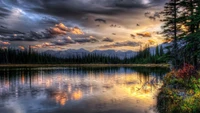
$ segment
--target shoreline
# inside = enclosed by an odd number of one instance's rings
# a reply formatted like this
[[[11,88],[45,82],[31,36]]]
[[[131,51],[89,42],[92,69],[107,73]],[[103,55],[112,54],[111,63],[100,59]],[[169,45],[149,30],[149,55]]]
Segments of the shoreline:
[[[157,97],[157,108],[160,113],[200,113],[200,105],[199,107],[200,101],[200,75],[198,74],[195,76],[197,77],[193,76],[189,79],[187,78],[182,78],[177,75],[177,72],[174,72],[172,71],[167,74],[166,75],[163,81],[164,81],[159,93]]]
[[[10,68],[14,67],[12,68],[17,67],[162,67],[169,68],[169,64],[0,64],[0,68]]]

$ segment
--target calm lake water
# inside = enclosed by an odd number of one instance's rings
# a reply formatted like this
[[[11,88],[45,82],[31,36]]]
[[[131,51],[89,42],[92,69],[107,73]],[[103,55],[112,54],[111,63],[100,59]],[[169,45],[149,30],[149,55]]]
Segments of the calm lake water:
[[[94,68],[73,67],[59,68],[0,68],[0,113],[156,113],[156,95],[158,94],[158,90],[162,84],[162,80],[164,76],[169,70],[164,68],[127,68],[121,67]]]

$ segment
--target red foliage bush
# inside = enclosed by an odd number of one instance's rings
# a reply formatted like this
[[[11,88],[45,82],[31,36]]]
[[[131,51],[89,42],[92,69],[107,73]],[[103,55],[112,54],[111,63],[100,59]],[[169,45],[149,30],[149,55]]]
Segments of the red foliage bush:
[[[194,66],[189,64],[184,64],[183,68],[178,70],[177,75],[179,77],[183,79],[190,79],[192,76],[195,77],[197,73],[197,71],[196,71]]]

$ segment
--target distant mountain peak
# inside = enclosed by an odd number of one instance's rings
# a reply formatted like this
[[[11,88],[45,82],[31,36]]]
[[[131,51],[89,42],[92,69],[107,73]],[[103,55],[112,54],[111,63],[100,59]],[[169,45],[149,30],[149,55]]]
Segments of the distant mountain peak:
[[[110,49],[108,50],[95,50],[91,51],[91,52],[82,48],[78,49],[70,49],[63,51],[56,51],[48,50],[43,53],[49,54],[53,56],[54,56],[62,58],[67,58],[75,56],[80,56],[82,57],[89,54],[103,55],[112,57],[116,57],[116,56],[122,59],[126,58],[124,57],[130,57],[128,58],[135,56],[136,54],[136,52],[132,51],[118,51]]]

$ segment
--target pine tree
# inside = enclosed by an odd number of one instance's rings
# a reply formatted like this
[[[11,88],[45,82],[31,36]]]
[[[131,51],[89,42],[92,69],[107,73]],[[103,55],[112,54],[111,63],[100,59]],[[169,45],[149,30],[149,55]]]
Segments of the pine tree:
[[[159,53],[159,46],[157,44],[156,49],[156,56],[157,56],[161,55]]]
[[[164,55],[164,51],[162,45],[160,47],[160,56],[163,56]]]
[[[172,48],[172,54],[170,55],[173,63],[176,69],[178,65],[178,53],[177,55],[178,49],[178,38],[181,24],[180,26],[178,19],[179,15],[178,16],[179,10],[178,11],[179,7],[180,0],[169,0],[169,2],[165,4],[163,13],[164,19],[162,20],[164,23],[163,30],[164,28],[163,33],[167,38],[168,39],[173,40],[173,44],[171,50]]]
[[[180,3],[181,8],[184,9],[182,14],[181,17],[180,17],[183,23],[182,23],[187,29],[187,33],[185,33],[184,44],[185,46],[182,47],[181,51],[183,55],[182,56],[186,57],[182,59],[185,61],[184,62],[190,63],[194,63],[193,64],[196,68],[198,64],[198,55],[200,51],[200,33],[199,29],[200,23],[200,1],[198,0],[182,0]]]

